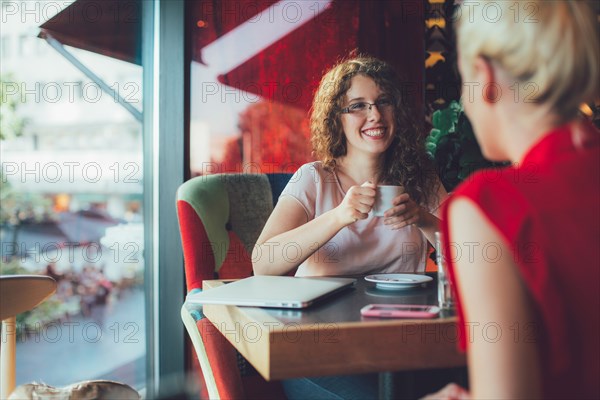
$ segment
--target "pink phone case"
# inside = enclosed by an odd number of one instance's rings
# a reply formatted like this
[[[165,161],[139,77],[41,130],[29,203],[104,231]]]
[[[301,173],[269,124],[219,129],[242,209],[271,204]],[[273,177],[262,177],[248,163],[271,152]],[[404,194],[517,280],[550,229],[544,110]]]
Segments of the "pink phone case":
[[[440,307],[427,305],[416,305],[394,304],[371,304],[361,308],[361,315],[367,317],[390,318],[408,318],[423,319],[432,318],[438,315]]]

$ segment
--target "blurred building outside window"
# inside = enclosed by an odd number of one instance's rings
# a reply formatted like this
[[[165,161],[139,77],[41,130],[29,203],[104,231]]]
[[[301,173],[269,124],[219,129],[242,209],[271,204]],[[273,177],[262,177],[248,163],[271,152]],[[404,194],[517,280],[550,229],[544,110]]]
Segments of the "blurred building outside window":
[[[47,0],[22,2],[2,0],[1,76],[0,207],[0,274],[43,274],[53,276],[58,282],[57,294],[34,310],[20,315],[17,321],[17,385],[34,381],[61,386],[88,379],[111,379],[123,382],[139,389],[145,385],[144,261],[142,256],[144,228],[143,213],[142,124],[111,97],[38,36],[40,25],[73,1],[52,2]],[[137,109],[142,110],[142,67],[94,53],[65,46],[69,51]],[[61,360],[60,368],[56,367],[56,360]]]

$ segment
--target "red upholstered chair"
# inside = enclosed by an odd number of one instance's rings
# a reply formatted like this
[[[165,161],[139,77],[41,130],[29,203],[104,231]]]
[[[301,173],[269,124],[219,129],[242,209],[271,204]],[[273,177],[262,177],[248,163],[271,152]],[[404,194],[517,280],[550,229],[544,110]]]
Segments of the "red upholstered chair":
[[[280,193],[290,178],[292,174],[218,174],[193,178],[181,185],[177,194],[177,209],[184,254],[186,280],[188,293],[202,290],[202,280],[244,278],[252,275],[251,253],[254,245]],[[181,316],[196,353],[202,373],[204,396],[225,399],[264,398],[285,398],[279,383],[267,382],[250,367],[227,340],[204,316],[200,308],[183,305]]]

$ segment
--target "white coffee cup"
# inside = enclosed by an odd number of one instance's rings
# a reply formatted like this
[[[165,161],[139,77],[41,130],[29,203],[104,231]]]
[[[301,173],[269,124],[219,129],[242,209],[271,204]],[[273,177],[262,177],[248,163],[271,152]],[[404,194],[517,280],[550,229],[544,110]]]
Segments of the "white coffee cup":
[[[393,199],[406,191],[403,186],[385,185],[378,185],[374,205],[372,210],[374,216],[380,217],[384,217],[384,212],[388,210],[393,207]]]

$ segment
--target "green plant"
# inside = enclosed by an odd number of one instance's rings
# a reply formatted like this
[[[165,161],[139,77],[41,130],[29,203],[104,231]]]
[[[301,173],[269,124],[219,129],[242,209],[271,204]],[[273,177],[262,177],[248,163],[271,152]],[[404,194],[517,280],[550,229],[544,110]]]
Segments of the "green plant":
[[[33,309],[24,312],[16,316],[17,323],[16,330],[17,337],[21,338],[25,338],[28,333],[39,333],[43,327],[60,320],[66,316],[69,311],[68,306],[65,302],[60,300],[54,295]]]
[[[432,116],[432,128],[426,140],[426,150],[435,163],[442,183],[448,192],[452,191],[472,173],[482,168],[497,167],[505,164],[491,162],[484,158],[473,132],[471,124],[464,112],[462,104],[456,101],[452,101],[447,108],[435,111]]]
[[[0,275],[19,275],[30,274],[30,271],[23,267],[17,259],[12,259],[8,260],[0,257]]]
[[[0,77],[0,140],[10,139],[11,138],[21,136],[26,123],[24,119],[18,115],[17,110],[21,94],[18,88],[18,83],[14,81],[12,75],[8,74],[2,74]]]

